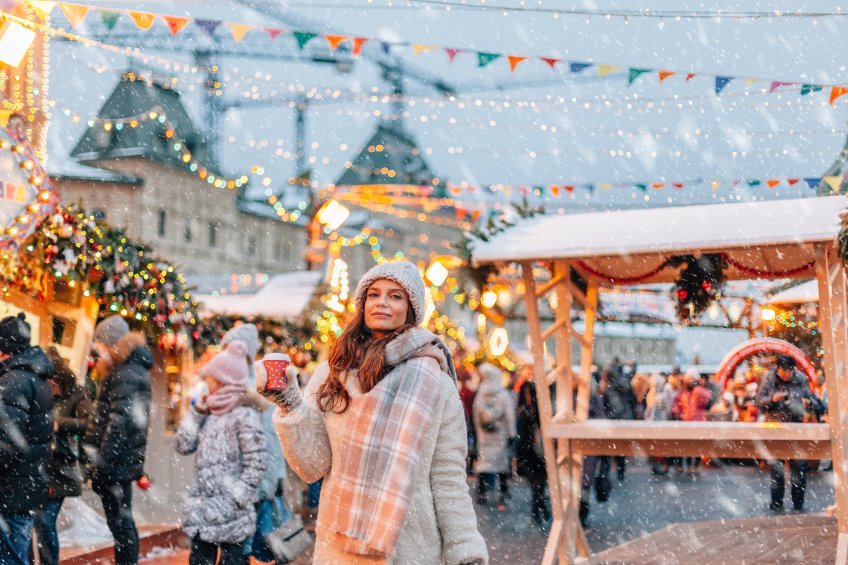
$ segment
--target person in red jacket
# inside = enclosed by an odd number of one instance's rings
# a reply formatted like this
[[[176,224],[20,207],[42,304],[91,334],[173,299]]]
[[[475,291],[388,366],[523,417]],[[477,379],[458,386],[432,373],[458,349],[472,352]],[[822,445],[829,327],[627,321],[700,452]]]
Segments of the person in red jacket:
[[[671,412],[681,421],[706,421],[708,411],[712,398],[712,394],[709,389],[699,384],[700,376],[692,370],[686,372],[683,388],[676,398]],[[694,478],[696,471],[700,464],[700,458],[696,457],[685,458],[688,474]],[[678,470],[683,470],[679,465]]]

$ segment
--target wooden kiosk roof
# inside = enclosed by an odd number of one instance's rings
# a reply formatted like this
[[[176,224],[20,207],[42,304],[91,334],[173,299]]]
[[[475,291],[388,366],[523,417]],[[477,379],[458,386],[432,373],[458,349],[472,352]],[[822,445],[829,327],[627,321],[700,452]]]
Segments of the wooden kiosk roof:
[[[810,267],[791,276],[813,277],[814,243],[832,241],[838,232],[840,221],[839,214],[848,209],[848,196],[827,197],[728,204],[715,204],[560,215],[545,215],[523,220],[485,242],[475,242],[472,258],[475,264],[552,260],[583,260],[596,270],[617,278],[637,277],[651,271],[671,255],[725,252],[741,269],[731,264],[725,273],[728,280],[757,278],[746,267],[761,271],[776,272],[793,271],[806,265]],[[672,282],[678,273],[667,269],[640,282]]]
[[[473,264],[521,263],[528,325],[536,383],[557,383],[555,403],[548,386],[537,389],[554,520],[542,564],[575,563],[577,553],[589,555],[578,517],[583,455],[596,454],[781,458],[833,460],[837,486],[848,484],[848,345],[845,267],[838,255],[836,241],[841,222],[840,215],[848,209],[848,196],[835,196],[761,202],[703,205],[564,215],[545,215],[523,220],[485,242],[475,241],[472,252]],[[657,422],[587,419],[598,289],[602,285],[672,282],[678,275],[678,269],[665,267],[668,259],[676,255],[696,255],[722,252],[728,265],[724,272],[727,279],[786,278],[817,278],[820,297],[819,323],[823,338],[825,375],[830,397],[829,424],[685,422]],[[836,487],[838,537],[836,563],[848,565],[848,488]],[[556,319],[547,329],[540,326],[539,301],[552,291],[558,299],[551,304]],[[545,374],[545,341],[555,338],[556,369]],[[582,334],[572,326],[574,304],[583,307],[585,323]],[[541,263],[550,272],[548,282],[535,281],[533,267]],[[579,374],[572,371],[572,341],[580,343]],[[588,283],[585,293],[572,282],[571,269],[578,271]],[[570,393],[577,384],[576,403]]]

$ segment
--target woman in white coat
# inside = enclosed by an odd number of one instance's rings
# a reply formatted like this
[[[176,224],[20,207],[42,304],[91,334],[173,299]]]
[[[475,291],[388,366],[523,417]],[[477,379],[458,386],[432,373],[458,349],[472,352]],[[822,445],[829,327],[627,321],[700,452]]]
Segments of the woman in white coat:
[[[477,487],[478,501],[483,504],[486,500],[486,494],[489,489],[494,487],[494,478],[498,478],[500,484],[499,509],[505,510],[506,499],[509,495],[508,482],[511,475],[512,450],[517,436],[515,414],[515,408],[511,393],[502,387],[501,378],[502,374],[499,369],[487,362],[477,367],[481,381],[473,404],[472,415],[477,436],[478,459],[477,463],[478,483]]]
[[[376,564],[487,564],[489,556],[480,534],[465,479],[466,434],[464,414],[456,385],[456,377],[449,351],[438,337],[417,326],[423,321],[425,288],[417,268],[407,261],[376,265],[363,278],[356,289],[356,311],[331,349],[329,362],[317,368],[301,395],[294,372],[289,370],[287,387],[275,397],[280,410],[275,422],[288,462],[301,478],[310,483],[324,478],[316,526],[315,563]]]

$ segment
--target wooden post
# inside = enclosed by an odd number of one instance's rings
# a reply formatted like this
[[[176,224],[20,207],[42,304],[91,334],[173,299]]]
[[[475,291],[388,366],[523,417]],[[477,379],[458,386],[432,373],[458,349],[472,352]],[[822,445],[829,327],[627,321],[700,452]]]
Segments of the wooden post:
[[[846,316],[848,312],[846,305],[846,275],[844,265],[838,256],[834,244],[816,246],[816,276],[818,281],[819,295],[818,319],[823,341],[825,378],[829,396],[828,421],[830,428],[838,533],[837,549],[835,562],[839,565],[848,564],[848,484],[845,479],[848,474],[848,428],[848,359],[848,333],[846,329]]]
[[[542,561],[542,565],[552,565],[557,558],[561,564],[573,563],[574,545],[567,543],[563,526],[564,516],[554,441],[547,432],[553,416],[550,390],[546,383],[544,349],[535,282],[533,278],[532,263],[521,263],[525,289],[526,312],[531,350],[534,361],[534,377],[537,384],[537,398],[539,403],[540,419],[553,518],[553,523]]]

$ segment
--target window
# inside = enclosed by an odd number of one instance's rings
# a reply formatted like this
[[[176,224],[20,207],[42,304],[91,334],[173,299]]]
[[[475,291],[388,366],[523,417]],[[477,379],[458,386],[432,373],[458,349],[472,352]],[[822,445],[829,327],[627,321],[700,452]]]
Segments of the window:
[[[215,222],[209,222],[209,230],[208,239],[209,247],[216,248],[217,240],[217,235],[218,227]]]
[[[187,243],[192,241],[192,221],[190,217],[185,219],[184,234],[184,239]]]
[[[103,209],[96,208],[92,210],[92,215],[95,220],[101,221],[105,221],[107,217],[107,212]]]
[[[158,213],[158,225],[157,232],[159,237],[166,237],[166,231],[167,213],[165,209],[160,209]]]

